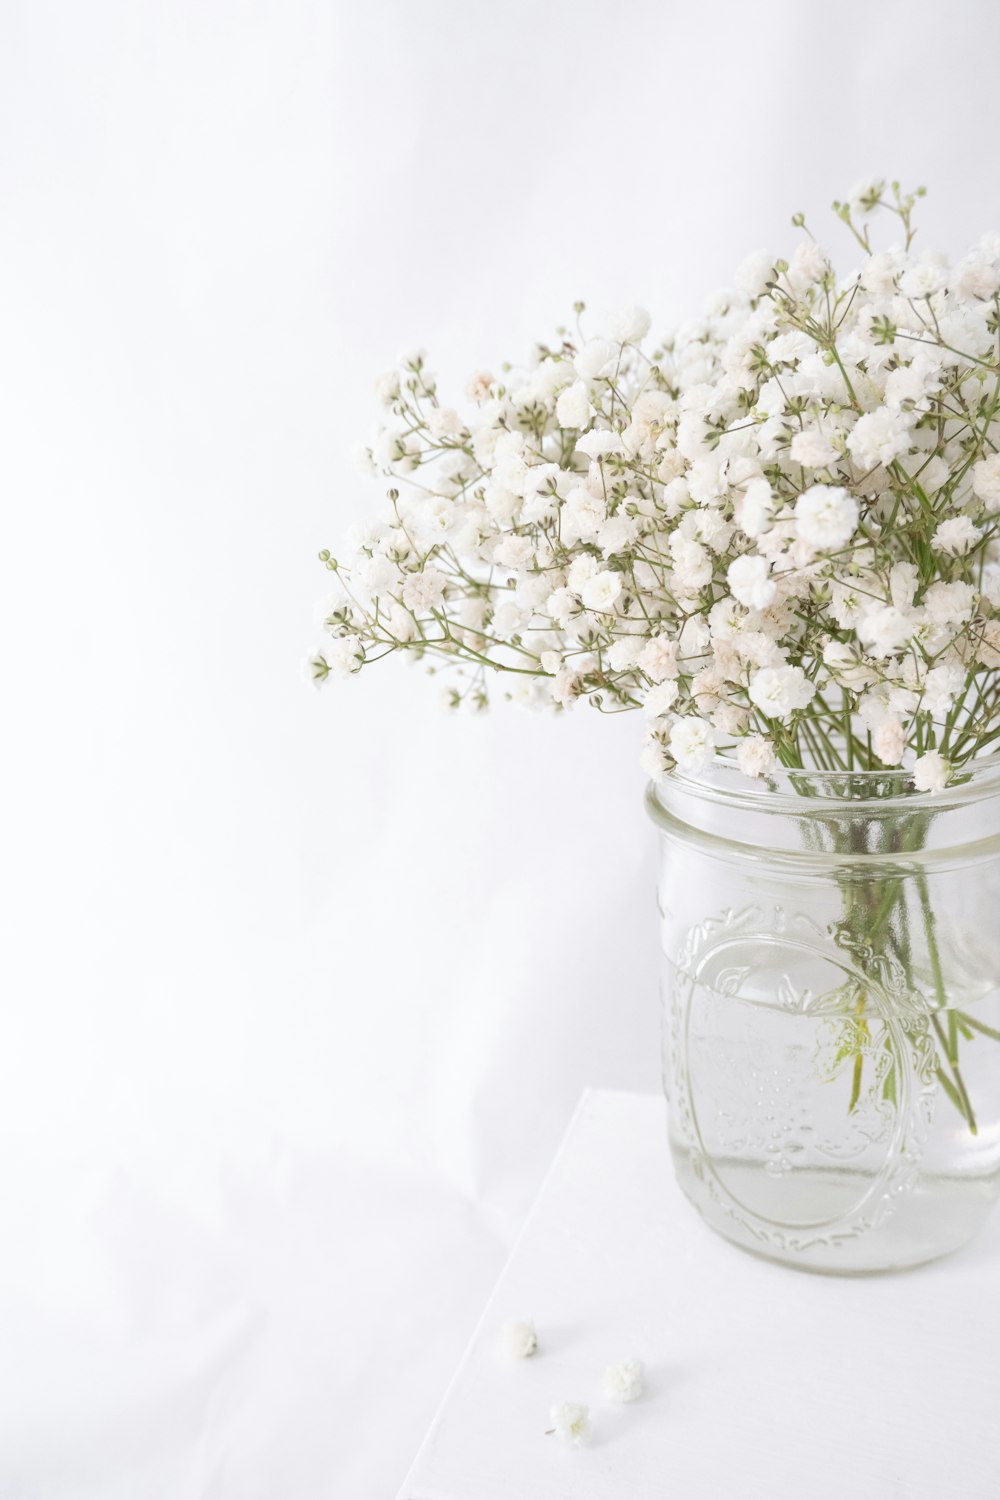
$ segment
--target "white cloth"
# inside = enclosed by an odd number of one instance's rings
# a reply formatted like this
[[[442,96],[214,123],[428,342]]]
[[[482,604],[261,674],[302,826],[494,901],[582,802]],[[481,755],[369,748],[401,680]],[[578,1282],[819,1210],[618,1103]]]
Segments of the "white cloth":
[[[586,1094],[398,1500],[548,1500],[555,1494],[578,1500],[661,1500],[665,1494],[700,1500],[739,1495],[752,1500],[841,1500],[846,1494],[898,1500],[995,1500],[996,1446],[990,1377],[1000,1330],[1000,1311],[994,1293],[1000,1245],[1000,1217],[960,1254],[902,1276],[835,1278],[794,1272],[739,1251],[704,1226],[669,1173],[664,1100],[601,1090]],[[583,1451],[569,1451],[547,1432],[551,1405],[568,1400],[589,1406],[592,1440]],[[627,1406],[607,1402],[602,1389],[604,1370],[622,1359],[642,1360],[646,1392]],[[539,1351],[527,1360],[512,1360],[498,1348],[503,1322],[534,1311]]]

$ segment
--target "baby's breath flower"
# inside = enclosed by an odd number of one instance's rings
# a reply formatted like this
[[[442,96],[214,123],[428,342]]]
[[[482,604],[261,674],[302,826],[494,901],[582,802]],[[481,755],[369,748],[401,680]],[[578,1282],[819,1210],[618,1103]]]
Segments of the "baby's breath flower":
[[[574,358],[573,365],[576,372],[583,380],[592,380],[609,372],[613,367],[617,352],[615,346],[605,339],[591,339],[583,345]]]
[[[977,527],[968,516],[963,515],[942,521],[936,529],[931,540],[933,547],[939,552],[951,555],[956,555],[968,551],[983,535],[981,528]]]
[[[756,610],[765,609],[775,598],[777,587],[770,575],[770,565],[767,559],[758,555],[746,554],[732,561],[727,572],[727,581],[734,598],[748,608]]]
[[[738,268],[735,274],[735,283],[740,292],[749,299],[755,299],[761,296],[774,273],[775,258],[767,250],[759,250],[749,255]]]
[[[627,308],[599,338],[580,325],[535,346],[523,365],[471,376],[464,404],[439,399],[422,350],[407,353],[375,385],[383,423],[359,460],[390,483],[383,519],[355,529],[352,557],[319,554],[343,592],[322,618],[332,643],[310,660],[309,675],[320,683],[398,651],[448,672],[446,702],[481,710],[494,680],[514,702],[563,710],[585,697],[604,711],[642,710],[649,725],[642,760],[649,775],[699,774],[717,753],[766,782],[777,766],[912,765],[915,785],[938,789],[955,768],[1000,742],[995,675],[1000,669],[1000,370],[992,305],[1000,288],[1000,236],[983,236],[952,269],[939,253],[913,253],[910,216],[918,196],[873,177],[834,207],[861,249],[860,263],[840,274],[822,245],[802,234],[782,257],[761,251],[744,262],[733,283],[647,355],[639,349],[653,322],[643,308]],[[903,231],[896,249],[871,245],[876,209]]]
[[[650,330],[652,319],[647,310],[638,306],[633,306],[621,311],[613,321],[612,333],[618,343],[640,343]]]
[[[679,766],[686,771],[697,771],[706,764],[713,754],[716,741],[716,733],[714,726],[702,719],[688,718],[676,722],[670,732],[669,741],[670,751]],[[662,693],[672,684],[662,684],[655,692]]]
[[[972,466],[972,485],[975,496],[984,502],[984,506],[988,513],[993,514],[1000,510],[1000,453],[992,453]]]
[[[584,1404],[573,1402],[563,1402],[555,1405],[550,1409],[549,1418],[551,1426],[548,1432],[555,1435],[570,1447],[579,1447],[588,1442],[591,1434],[589,1408]]]
[[[924,680],[921,703],[935,720],[943,719],[950,713],[962,690],[965,680],[965,671],[958,663],[945,663],[929,669]],[[991,622],[984,626],[984,635],[992,627],[1000,633],[1000,622]],[[1000,666],[1000,659],[991,665]]]
[[[737,747],[736,756],[739,768],[744,774],[756,779],[765,778],[773,773],[776,763],[776,755],[773,747],[762,735],[753,735],[740,740]]]
[[[431,566],[421,572],[412,574],[407,577],[402,590],[402,601],[407,608],[413,611],[423,611],[432,609],[441,603],[447,582],[446,577],[439,569]]]
[[[636,663],[642,672],[654,683],[662,682],[666,678],[676,677],[678,673],[678,641],[661,634],[640,643]]]
[[[847,447],[855,462],[863,469],[870,469],[880,465],[889,465],[910,447],[910,425],[901,413],[885,406],[861,416],[848,436]]]
[[[877,725],[872,738],[874,752],[882,763],[891,766],[899,765],[902,759],[905,747],[905,735],[902,722],[898,715],[889,715]]]
[[[583,380],[577,380],[574,384],[560,394],[556,404],[556,417],[562,427],[580,429],[586,427],[592,411],[586,384]]]
[[[804,429],[793,436],[790,448],[790,456],[793,461],[811,469],[823,469],[836,462],[839,456],[837,448],[820,432],[814,429]]]
[[[359,670],[364,660],[364,648],[360,637],[354,633],[336,637],[326,649],[326,661],[328,669],[345,676],[349,675]]]
[[[980,664],[990,669],[1000,668],[1000,620],[994,619],[983,622],[980,634],[975,644],[976,658]],[[928,680],[934,674],[929,672]]]
[[[608,1366],[603,1377],[603,1388],[606,1399],[613,1402],[626,1403],[634,1401],[642,1395],[644,1388],[644,1368],[640,1360],[628,1359]]]
[[[677,681],[668,679],[654,686],[646,693],[643,705],[643,713],[650,718],[656,718],[661,717],[669,713],[677,699],[679,692]]]
[[[488,400],[491,394],[494,383],[494,379],[491,374],[484,372],[476,372],[468,381],[466,387],[466,393],[469,398],[477,402],[482,403]]]
[[[607,613],[613,609],[622,592],[622,580],[620,574],[608,571],[601,571],[592,576],[583,584],[580,597],[585,608],[600,613]]]
[[[764,667],[752,675],[749,690],[751,700],[767,718],[786,722],[795,711],[806,709],[816,692],[815,686],[806,676],[802,668],[794,665]]]
[[[376,397],[383,406],[390,406],[400,397],[400,378],[397,370],[391,370],[378,377],[375,384]]]
[[[844,488],[815,485],[799,496],[795,504],[795,527],[797,536],[817,551],[837,552],[848,544],[857,525],[859,512],[857,501]]]
[[[538,1339],[534,1323],[530,1319],[521,1321],[508,1321],[501,1327],[501,1345],[503,1352],[512,1358],[526,1358],[536,1354],[538,1347]]]
[[[937,750],[931,750],[918,758],[914,766],[913,779],[915,788],[921,792],[936,792],[942,790],[948,782],[951,770],[949,762]]]

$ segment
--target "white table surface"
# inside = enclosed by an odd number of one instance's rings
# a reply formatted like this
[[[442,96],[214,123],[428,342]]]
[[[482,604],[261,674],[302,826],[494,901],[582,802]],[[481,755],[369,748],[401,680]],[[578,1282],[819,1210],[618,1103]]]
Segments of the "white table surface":
[[[665,1139],[664,1103],[655,1096],[588,1090],[579,1105],[545,1183],[402,1490],[398,1500],[729,1500],[996,1500],[1000,1493],[1000,1216],[964,1252],[938,1264],[900,1275],[858,1279],[821,1277],[769,1265],[728,1245],[704,1227],[673,1181]],[[606,1364],[634,1356],[647,1365],[647,1394],[633,1405],[609,1406],[600,1394]],[[586,1401],[594,1427],[590,1446],[574,1451],[545,1433],[552,1402]],[[537,1322],[539,1353],[514,1361],[499,1350],[502,1323],[527,1316]]]

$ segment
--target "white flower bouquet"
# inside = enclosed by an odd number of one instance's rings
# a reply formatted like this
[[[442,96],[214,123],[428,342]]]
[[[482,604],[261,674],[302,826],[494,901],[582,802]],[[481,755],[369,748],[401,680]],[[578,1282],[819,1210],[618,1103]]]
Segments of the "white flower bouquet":
[[[362,527],[350,565],[320,554],[342,587],[326,621],[334,643],[311,661],[314,677],[348,673],[396,651],[441,660],[456,671],[448,702],[482,709],[495,673],[516,701],[564,710],[585,699],[604,712],[637,709],[650,721],[643,762],[654,778],[730,751],[747,774],[764,779],[775,766],[855,769],[906,766],[917,789],[935,789],[1000,736],[1000,356],[997,333],[1000,236],[985,235],[954,268],[938,253],[912,251],[914,194],[871,181],[834,208],[865,254],[860,266],[842,275],[807,231],[789,260],[754,254],[699,320],[651,346],[649,314],[631,308],[600,338],[577,329],[535,349],[529,369],[472,378],[467,412],[443,405],[420,352],[379,381],[379,395],[392,416],[362,457],[371,472],[392,477],[387,516]],[[881,210],[900,230],[897,247],[874,252],[870,225]]]
[[[387,420],[361,457],[369,473],[389,478],[387,513],[360,528],[349,563],[321,553],[339,588],[325,621],[333,642],[309,664],[319,682],[400,652],[451,669],[448,703],[482,710],[496,681],[514,701],[566,711],[585,700],[603,713],[636,710],[647,723],[642,762],[652,778],[696,777],[724,758],[765,792],[783,772],[870,776],[874,795],[912,794],[920,809],[905,821],[866,824],[862,853],[909,857],[924,846],[933,817],[925,798],[954,786],[1000,737],[1000,236],[986,234],[954,266],[940,253],[913,249],[916,193],[873,179],[833,208],[860,253],[855,267],[840,273],[797,214],[800,241],[788,258],[753,254],[699,320],[654,340],[648,313],[635,307],[592,334],[577,303],[575,327],[536,347],[526,368],[473,376],[464,410],[445,404],[420,352],[378,382]],[[959,1066],[959,1038],[1000,1034],[949,1002],[927,882],[899,878],[843,885],[838,942],[853,953],[884,948],[910,989],[925,993],[937,1082],[974,1135],[977,1117]],[[844,989],[846,1050],[856,1058],[852,1110],[869,1066],[864,993]],[[832,850],[859,854],[857,829],[847,817],[817,824]],[[880,222],[889,226],[887,249],[874,243]],[[890,1104],[895,1074],[881,1085]],[[809,795],[808,774],[794,788]]]

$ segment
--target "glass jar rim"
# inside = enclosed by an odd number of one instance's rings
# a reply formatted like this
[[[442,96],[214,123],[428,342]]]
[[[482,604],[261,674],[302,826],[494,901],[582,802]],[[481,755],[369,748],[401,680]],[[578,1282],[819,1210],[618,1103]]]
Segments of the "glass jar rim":
[[[912,770],[898,767],[875,770],[809,770],[778,767],[766,778],[758,780],[744,774],[733,757],[718,753],[699,772],[686,772],[674,766],[660,782],[650,783],[648,803],[663,805],[662,791],[730,807],[798,817],[828,816],[832,810],[878,816],[922,812],[934,814],[1000,793],[1000,750],[964,763],[946,787],[937,791],[919,791],[913,786]]]

